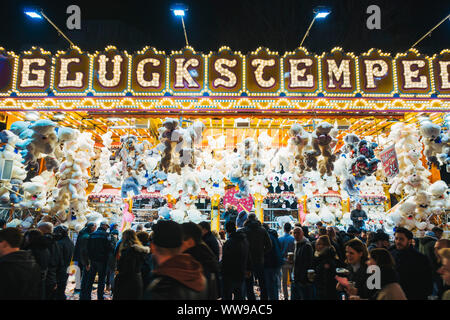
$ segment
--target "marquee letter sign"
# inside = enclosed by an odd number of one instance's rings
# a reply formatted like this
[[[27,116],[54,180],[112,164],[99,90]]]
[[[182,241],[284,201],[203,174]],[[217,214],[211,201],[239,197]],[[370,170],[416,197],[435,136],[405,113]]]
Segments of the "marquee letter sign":
[[[168,55],[149,46],[130,55],[109,45],[104,51],[89,54],[76,47],[66,51],[59,51],[54,55],[40,48],[35,48],[17,55],[0,47],[0,97],[26,96],[30,97],[63,96],[146,96],[246,96],[299,97],[303,96],[378,97],[433,97],[450,97],[450,50],[444,50],[430,58],[413,49],[395,56],[373,49],[357,57],[338,48],[319,56],[299,48],[282,56],[263,47],[245,55],[225,47],[206,55],[189,47]]]

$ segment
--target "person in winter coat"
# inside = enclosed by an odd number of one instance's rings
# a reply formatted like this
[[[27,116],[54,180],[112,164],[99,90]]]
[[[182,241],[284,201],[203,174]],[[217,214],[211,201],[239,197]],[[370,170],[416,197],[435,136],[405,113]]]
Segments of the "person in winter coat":
[[[371,297],[372,299],[381,300],[407,300],[404,292],[398,282],[398,276],[395,270],[395,264],[394,260],[392,256],[386,248],[382,248],[371,249],[367,263],[368,266],[375,265],[379,267],[381,272],[380,277],[380,285],[381,289],[375,291],[375,292]]]
[[[307,275],[307,271],[312,268],[313,258],[313,250],[312,246],[310,242],[304,235],[303,229],[299,227],[295,227],[293,231],[294,236],[295,240],[294,259],[293,276],[293,280],[291,288],[291,300],[312,300],[314,296],[314,292],[313,287],[309,281]]]
[[[0,300],[37,300],[41,298],[40,286],[41,274],[39,267],[31,253],[32,252],[20,250],[20,247],[23,237],[19,229],[15,228],[5,228],[0,231]]]
[[[336,273],[336,268],[339,266],[338,257],[335,249],[332,245],[328,236],[324,235],[317,239],[315,249],[313,260],[313,268],[315,271],[314,283],[316,290],[316,298],[319,300],[336,300],[337,296],[336,287],[337,283],[335,279]]]
[[[142,299],[143,291],[143,284],[141,270],[144,260],[146,254],[150,253],[150,249],[148,247],[144,247],[138,239],[134,230],[128,229],[122,233],[122,240],[118,251],[117,272],[113,293],[113,300],[138,300]]]
[[[285,234],[279,238],[281,253],[283,258],[282,275],[281,281],[284,299],[289,301],[288,284],[288,278],[292,278],[291,274],[293,265],[293,257],[295,246],[295,241],[294,237],[290,234],[292,227],[290,223],[285,223],[284,230]]]
[[[111,243],[108,238],[107,230],[109,229],[109,225],[105,222],[101,222],[99,228],[89,236],[87,243],[88,263],[86,267],[87,272],[87,282],[85,294],[83,294],[80,300],[91,300],[92,288],[96,276],[98,273],[98,279],[97,296],[98,300],[104,300],[104,292],[106,276],[106,269],[109,256],[112,251]]]
[[[213,235],[211,231],[211,227],[209,222],[204,221],[199,223],[202,233],[202,239],[205,243],[211,250],[216,256],[218,260],[220,255],[220,251],[219,244],[217,238]]]
[[[402,227],[397,227],[395,233],[395,248],[391,250],[391,253],[394,258],[397,272],[399,276],[399,282],[406,295],[408,300],[427,300],[428,296],[431,295],[433,283],[432,278],[432,272],[430,264],[426,256],[420,253],[410,246],[413,236],[412,232]]]
[[[239,214],[235,206],[231,205],[232,204],[227,204],[226,206],[226,210],[223,215],[224,223],[225,224],[229,222],[230,221],[232,221],[236,223],[236,220]]]
[[[439,270],[442,266],[442,259],[440,255],[439,256],[439,251],[446,248],[450,248],[450,239],[439,239],[435,244],[435,245],[434,249],[437,263],[436,268],[433,272],[433,279],[434,283],[433,290],[433,296],[443,297],[442,296],[445,291],[450,289],[450,285],[446,285],[439,272]]]
[[[68,228],[62,225],[60,225],[54,228],[54,236],[60,249],[61,257],[59,268],[58,268],[56,277],[57,279],[57,285],[56,292],[55,296],[56,300],[66,300],[65,290],[67,285],[68,275],[67,270],[71,263],[74,250],[74,245],[72,241],[68,235]]]
[[[223,255],[220,264],[221,274],[223,282],[223,299],[226,300],[244,300],[244,281],[247,273],[250,269],[249,250],[249,244],[245,233],[241,231],[236,231],[236,225],[234,221],[230,221],[225,225],[225,229],[228,235],[228,239],[223,246]]]
[[[153,254],[149,253],[144,255],[144,261],[142,265],[141,270],[143,286],[144,290],[147,287],[150,282],[151,277],[151,273],[154,267],[153,266],[153,262],[152,255]],[[150,234],[144,231],[136,234],[137,237],[144,247],[146,247],[150,248]]]
[[[24,234],[22,246],[22,250],[29,251],[38,265],[40,270],[40,276],[39,287],[40,299],[45,299],[45,286],[49,263],[50,261],[50,252],[48,248],[48,244],[41,231],[37,229],[30,229]]]
[[[119,232],[117,229],[117,224],[111,224],[110,227],[110,231],[108,237],[111,246],[114,250],[111,251],[108,258],[106,276],[106,290],[113,291],[115,274],[117,267],[117,259],[116,255],[117,253],[115,249],[119,240]]]
[[[57,278],[57,271],[61,268],[62,260],[61,250],[56,241],[53,234],[53,224],[49,222],[41,222],[36,226],[43,234],[44,239],[46,240],[50,255],[47,274],[45,284],[45,300],[53,300],[56,298]]]
[[[345,256],[344,247],[340,242],[337,236],[335,228],[331,227],[328,227],[327,230],[327,234],[329,238],[331,244],[335,250],[337,254],[340,261],[344,261],[345,260]]]
[[[183,238],[181,226],[176,222],[168,220],[160,220],[152,227],[153,233],[152,240],[150,244],[152,255],[154,256],[157,266],[153,272],[151,281],[144,293],[144,300],[203,300],[207,298],[207,282],[204,276],[201,264],[190,255],[180,253]]]
[[[258,280],[261,292],[261,298],[267,297],[264,273],[264,257],[272,248],[272,243],[266,230],[262,227],[261,222],[257,220],[256,215],[252,213],[248,217],[247,221],[246,221],[242,230],[246,235],[248,240],[251,260],[252,263],[251,270],[252,275],[246,279],[246,288],[248,300],[256,300],[254,292],[254,277]]]
[[[367,273],[367,269],[368,251],[366,245],[360,240],[355,238],[346,243],[346,258],[347,268],[350,272],[348,280],[351,282],[351,286],[344,286],[339,283],[337,286],[337,289],[342,291],[343,290],[350,296],[358,296],[362,299],[367,299],[373,294],[369,289],[367,285],[367,279],[370,275]]]
[[[264,273],[266,288],[267,297],[261,297],[262,300],[279,300],[279,288],[281,272],[281,267],[283,264],[283,258],[281,250],[281,246],[279,241],[277,231],[269,228],[268,224],[262,224],[268,233],[272,244],[271,250],[265,254],[264,259]]]
[[[90,234],[94,233],[96,228],[96,223],[90,222],[79,232],[75,246],[73,259],[77,264],[81,272],[80,297],[87,298],[88,271],[86,268],[89,262],[87,245]],[[75,291],[76,293],[77,289],[76,287]]]
[[[418,239],[418,250],[419,252],[427,257],[430,264],[433,270],[436,270],[437,262],[437,257],[435,256],[434,249],[435,244],[438,239],[432,231],[427,231],[424,237]]]
[[[202,265],[204,275],[207,281],[208,287],[208,300],[217,300],[219,296],[218,287],[219,266],[219,262],[217,258],[207,245],[202,240],[202,230],[198,225],[192,222],[189,222],[181,224],[183,235],[183,240],[181,248],[181,252],[190,255]]]

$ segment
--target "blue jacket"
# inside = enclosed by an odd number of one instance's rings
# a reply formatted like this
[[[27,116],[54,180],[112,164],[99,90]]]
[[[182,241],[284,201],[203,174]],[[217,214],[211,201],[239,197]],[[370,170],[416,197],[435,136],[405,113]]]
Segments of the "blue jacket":
[[[295,240],[293,236],[289,234],[286,233],[278,239],[280,244],[281,251],[282,257],[283,257],[285,262],[287,262],[287,258],[288,252],[292,252],[293,253],[295,249]]]
[[[87,244],[88,254],[89,260],[93,261],[104,262],[106,263],[109,257],[109,255],[113,250],[111,242],[109,241],[107,232],[101,229],[98,229],[90,235]]]

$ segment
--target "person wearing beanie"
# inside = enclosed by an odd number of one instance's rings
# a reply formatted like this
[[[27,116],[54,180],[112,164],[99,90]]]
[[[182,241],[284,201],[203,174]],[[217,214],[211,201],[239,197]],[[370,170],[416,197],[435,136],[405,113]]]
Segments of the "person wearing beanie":
[[[157,265],[153,273],[152,278],[144,293],[144,300],[203,300],[207,299],[207,281],[203,274],[203,269],[200,263],[194,259],[191,255],[181,253],[181,249],[183,238],[182,228],[178,223],[168,220],[160,220],[152,228],[153,231],[152,240],[150,244],[152,254],[155,260]]]
[[[53,233],[58,245],[60,249],[61,259],[60,264],[57,270],[56,276],[57,282],[56,294],[55,295],[56,300],[66,300],[65,292],[67,283],[68,276],[67,269],[69,267],[72,260],[74,249],[74,245],[72,241],[68,235],[68,228],[62,225],[60,225],[55,227]]]

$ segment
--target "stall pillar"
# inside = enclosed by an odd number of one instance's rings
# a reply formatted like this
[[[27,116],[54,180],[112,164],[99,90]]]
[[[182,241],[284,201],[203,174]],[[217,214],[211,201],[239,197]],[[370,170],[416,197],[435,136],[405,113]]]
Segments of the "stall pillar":
[[[220,211],[219,206],[220,200],[220,196],[219,194],[215,194],[211,199],[211,230],[214,231],[219,231],[220,229]]]
[[[264,221],[264,216],[262,206],[262,202],[264,197],[261,194],[257,193],[255,194],[254,195],[254,199],[255,213],[260,222],[263,223]]]

